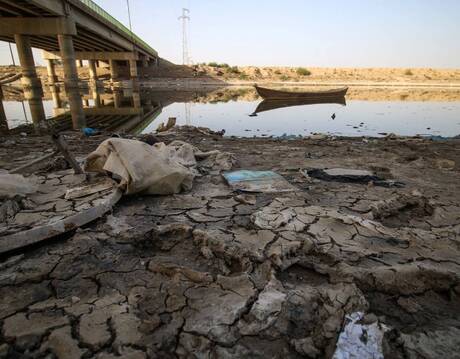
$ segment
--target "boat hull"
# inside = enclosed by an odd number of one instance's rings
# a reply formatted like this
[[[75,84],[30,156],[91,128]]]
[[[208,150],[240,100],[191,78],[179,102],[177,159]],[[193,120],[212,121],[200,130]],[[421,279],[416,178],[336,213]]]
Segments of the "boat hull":
[[[313,99],[334,98],[341,97],[345,96],[348,90],[348,87],[345,87],[337,89],[327,90],[321,91],[299,92],[276,90],[255,86],[257,93],[264,99]]]

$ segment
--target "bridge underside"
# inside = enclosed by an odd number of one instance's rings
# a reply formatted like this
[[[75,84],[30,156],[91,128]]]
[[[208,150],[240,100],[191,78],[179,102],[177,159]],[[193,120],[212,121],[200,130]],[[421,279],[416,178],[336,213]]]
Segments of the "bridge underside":
[[[72,89],[78,88],[78,74],[76,68],[76,61],[88,60],[90,71],[91,82],[97,83],[97,73],[96,64],[98,60],[109,62],[112,79],[118,79],[120,73],[118,67],[120,61],[126,61],[129,66],[131,80],[135,83],[138,73],[137,65],[141,64],[145,67],[151,65],[158,65],[158,53],[123,25],[90,0],[0,0],[0,41],[15,42],[22,69],[22,83],[29,103],[36,102],[41,96],[42,90],[40,81],[37,76],[31,47],[44,50],[44,57],[47,61],[49,83],[54,84],[57,79],[54,62],[58,59],[62,63],[64,71],[64,83],[66,90],[70,93]],[[80,99],[75,94],[71,110],[74,127],[79,128],[85,126],[85,118]],[[45,121],[44,111],[38,110],[37,115],[37,122]]]

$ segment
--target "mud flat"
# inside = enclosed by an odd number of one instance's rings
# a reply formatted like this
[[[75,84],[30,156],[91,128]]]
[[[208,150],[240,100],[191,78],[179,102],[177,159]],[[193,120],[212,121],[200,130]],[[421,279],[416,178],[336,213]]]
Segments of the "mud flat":
[[[391,136],[382,139],[315,136],[296,140],[227,138],[203,129],[180,127],[158,136],[162,141],[183,140],[205,151],[216,149],[233,153],[236,162],[232,169],[272,170],[282,175],[299,190],[286,193],[234,193],[222,178],[221,171],[202,165],[190,192],[171,196],[142,196],[124,197],[109,215],[54,241],[3,256],[0,261],[0,357],[4,357],[129,358],[267,358],[332,357],[340,334],[349,322],[345,317],[364,312],[362,324],[378,326],[384,333],[381,349],[386,358],[455,358],[460,344],[460,140],[439,141]],[[49,144],[40,136],[2,137],[0,144],[1,168],[11,168],[13,158],[20,162],[45,154]],[[311,176],[304,169],[337,168],[369,171],[384,181],[355,181],[343,170],[335,170],[332,177]],[[87,140],[68,132],[69,147],[79,156],[84,156],[109,134]]]

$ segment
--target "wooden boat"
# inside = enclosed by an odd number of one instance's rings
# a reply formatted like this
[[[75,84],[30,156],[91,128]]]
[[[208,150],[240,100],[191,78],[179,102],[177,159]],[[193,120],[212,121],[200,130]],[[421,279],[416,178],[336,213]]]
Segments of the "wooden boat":
[[[328,97],[342,97],[346,95],[348,88],[349,87],[345,87],[337,89],[326,90],[320,91],[298,92],[288,91],[276,90],[260,87],[255,84],[255,88],[258,94],[264,99],[320,99]]]
[[[341,96],[336,96],[334,97],[316,98],[308,99],[310,98],[302,99],[304,98],[282,99],[265,99],[261,102],[260,102],[255,110],[250,116],[254,116],[258,113],[287,107],[299,106],[321,104],[337,104],[341,105],[346,106],[346,102],[345,97]]]

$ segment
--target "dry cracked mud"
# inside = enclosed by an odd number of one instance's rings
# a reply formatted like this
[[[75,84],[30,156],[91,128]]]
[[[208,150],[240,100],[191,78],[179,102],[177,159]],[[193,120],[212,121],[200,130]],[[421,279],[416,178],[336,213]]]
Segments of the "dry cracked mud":
[[[216,149],[234,152],[240,169],[275,169],[300,189],[296,192],[277,194],[233,194],[218,172],[203,168],[190,193],[160,197],[127,196],[119,202],[111,214],[63,238],[2,258],[0,265],[0,358],[329,358],[333,355],[338,337],[350,313],[365,312],[364,321],[386,326],[382,349],[386,358],[457,358],[460,341],[460,259],[459,142],[428,143],[424,140],[382,140],[372,143],[355,140],[290,141],[226,139],[183,131],[164,136],[166,140],[176,139],[187,140],[205,150]],[[379,187],[366,184],[325,182],[303,177],[298,168],[330,166],[375,170],[406,184],[403,188]],[[446,169],[438,166],[440,158],[454,162],[454,167]]]

